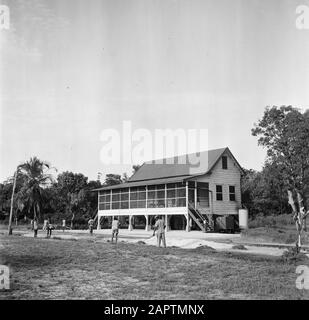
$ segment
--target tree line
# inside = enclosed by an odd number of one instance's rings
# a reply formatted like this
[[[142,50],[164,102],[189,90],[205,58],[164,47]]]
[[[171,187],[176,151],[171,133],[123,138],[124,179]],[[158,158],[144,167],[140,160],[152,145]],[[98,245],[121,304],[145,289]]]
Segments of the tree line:
[[[60,223],[64,219],[70,222],[71,229],[85,226],[90,218],[94,218],[97,212],[98,198],[97,192],[93,192],[93,190],[106,186],[119,184],[128,180],[127,175],[107,174],[103,183],[99,179],[88,181],[87,177],[80,173],[75,173],[67,171],[60,173],[55,180],[52,174],[53,169],[48,163],[37,158],[33,157],[28,161],[18,166],[16,173],[16,185],[13,206],[14,220],[27,220],[37,218],[40,220],[48,218],[56,223]],[[11,197],[13,190],[13,183],[14,177],[12,177],[0,184],[0,220],[7,220],[9,215],[11,202]],[[133,166],[133,173],[137,171],[139,167],[140,166]]]

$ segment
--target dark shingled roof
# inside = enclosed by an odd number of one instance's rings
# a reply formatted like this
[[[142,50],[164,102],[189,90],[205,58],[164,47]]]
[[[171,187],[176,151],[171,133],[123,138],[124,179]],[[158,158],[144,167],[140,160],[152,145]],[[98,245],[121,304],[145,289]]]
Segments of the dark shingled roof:
[[[223,148],[201,152],[197,154],[192,154],[152,161],[144,163],[141,167],[129,180],[130,182],[137,181],[152,179],[156,179],[170,177],[174,177],[186,175],[199,175],[208,173],[211,170],[222,155],[229,148]],[[190,164],[194,162],[194,156],[198,156],[199,165]]]
[[[115,189],[147,185],[170,183],[183,181],[192,177],[209,173],[220,159],[222,155],[226,152],[233,158],[241,171],[242,169],[228,148],[223,148],[201,152],[196,155],[196,154],[192,154],[152,161],[144,163],[136,173],[130,178],[128,182],[119,185],[109,186],[94,190],[94,191],[110,189]],[[194,165],[194,159],[200,161],[198,165]],[[194,155],[198,157],[199,158],[194,158]]]

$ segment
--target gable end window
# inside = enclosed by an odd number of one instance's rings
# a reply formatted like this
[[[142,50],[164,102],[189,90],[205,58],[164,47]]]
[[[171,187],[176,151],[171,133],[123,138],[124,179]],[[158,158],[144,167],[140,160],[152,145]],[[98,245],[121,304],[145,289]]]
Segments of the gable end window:
[[[222,169],[226,169],[224,170],[228,169],[228,161],[227,156],[223,156],[222,159]]]
[[[235,186],[229,186],[229,197],[230,201],[236,201],[236,195]]]
[[[216,200],[219,201],[223,201],[223,189],[222,185],[217,185],[216,188]]]

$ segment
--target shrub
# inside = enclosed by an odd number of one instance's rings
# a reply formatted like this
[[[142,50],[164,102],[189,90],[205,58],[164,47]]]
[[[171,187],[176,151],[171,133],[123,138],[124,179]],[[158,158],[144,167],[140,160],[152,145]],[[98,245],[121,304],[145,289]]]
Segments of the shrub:
[[[297,248],[295,247],[291,247],[293,248],[290,248],[283,253],[282,257],[281,257],[284,262],[289,263],[293,263],[304,262],[308,263],[308,257],[303,253],[298,252]]]
[[[266,216],[262,214],[258,214],[255,218],[249,220],[249,228],[271,227],[277,227],[286,226],[294,224],[291,214],[276,215],[272,215]]]

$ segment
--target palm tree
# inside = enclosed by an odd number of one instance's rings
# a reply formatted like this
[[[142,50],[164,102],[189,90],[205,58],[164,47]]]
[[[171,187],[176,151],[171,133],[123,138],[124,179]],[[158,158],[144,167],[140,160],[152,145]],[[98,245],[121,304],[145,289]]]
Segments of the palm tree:
[[[28,213],[33,212],[34,219],[41,215],[41,211],[43,199],[44,189],[51,184],[53,180],[51,174],[47,173],[51,168],[47,162],[41,160],[36,157],[34,157],[25,163],[19,166],[20,171],[24,178],[24,183],[17,195],[17,203],[23,203],[28,209]]]

